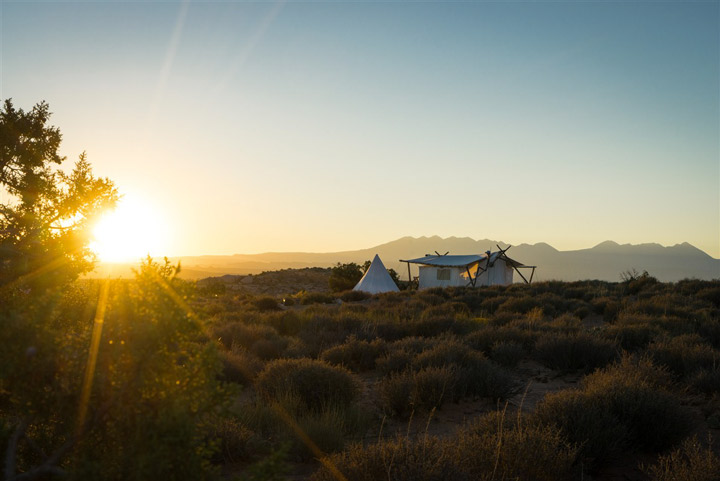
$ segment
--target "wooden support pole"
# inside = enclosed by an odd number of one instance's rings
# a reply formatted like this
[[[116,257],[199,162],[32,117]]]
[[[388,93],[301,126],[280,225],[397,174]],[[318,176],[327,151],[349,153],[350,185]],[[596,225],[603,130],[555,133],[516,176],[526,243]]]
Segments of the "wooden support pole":
[[[534,266],[533,265],[532,270],[530,278],[530,282],[531,284],[535,271],[536,267]]]
[[[529,284],[528,280],[526,279],[517,267],[513,266],[513,267],[515,270],[522,278],[525,282],[527,284]]]
[[[468,277],[470,281],[469,285],[471,284],[474,288],[475,286],[475,281],[472,276],[469,269],[469,265],[466,265],[466,271],[468,275]]]

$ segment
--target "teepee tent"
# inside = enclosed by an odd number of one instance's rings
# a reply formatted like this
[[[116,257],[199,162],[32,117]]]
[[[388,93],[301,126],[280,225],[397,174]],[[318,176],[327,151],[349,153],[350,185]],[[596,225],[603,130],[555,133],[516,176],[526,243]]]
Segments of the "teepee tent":
[[[369,268],[363,277],[354,288],[353,290],[367,292],[373,294],[399,291],[397,286],[390,276],[378,255],[375,256]]]

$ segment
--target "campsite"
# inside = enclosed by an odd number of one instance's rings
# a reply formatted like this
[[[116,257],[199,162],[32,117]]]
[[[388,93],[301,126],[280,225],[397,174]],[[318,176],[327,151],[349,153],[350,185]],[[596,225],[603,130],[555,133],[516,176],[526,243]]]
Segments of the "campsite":
[[[0,481],[720,481],[720,1],[268,0],[0,0]]]

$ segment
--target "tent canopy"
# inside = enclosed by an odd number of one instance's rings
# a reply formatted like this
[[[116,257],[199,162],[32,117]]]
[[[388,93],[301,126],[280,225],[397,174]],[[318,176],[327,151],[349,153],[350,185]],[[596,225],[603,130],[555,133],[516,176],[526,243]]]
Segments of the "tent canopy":
[[[395,292],[400,290],[390,276],[384,265],[377,254],[376,254],[370,266],[365,274],[355,287],[352,289],[356,291],[362,291],[374,294],[388,292]]]
[[[419,258],[407,260],[401,260],[401,262],[440,267],[464,267],[473,265],[479,262],[487,262],[488,253],[477,255],[430,255]],[[512,259],[503,254],[503,259],[514,267],[524,267],[523,264]],[[500,251],[490,254],[489,264],[493,264],[500,255]]]

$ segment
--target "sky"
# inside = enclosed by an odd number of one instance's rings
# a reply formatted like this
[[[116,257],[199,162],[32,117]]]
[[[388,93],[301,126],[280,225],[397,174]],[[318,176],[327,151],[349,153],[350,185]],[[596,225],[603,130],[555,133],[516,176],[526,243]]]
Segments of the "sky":
[[[85,150],[96,174],[112,179],[128,200],[144,205],[158,225],[166,226],[162,249],[168,256],[296,251],[326,252],[366,248],[405,236],[464,236],[499,240],[512,244],[546,242],[561,250],[588,248],[608,239],[621,243],[690,243],[720,258],[720,2],[397,2],[83,1],[2,1],[0,9],[0,94],[24,110],[45,99],[63,136],[61,151],[72,162]]]

